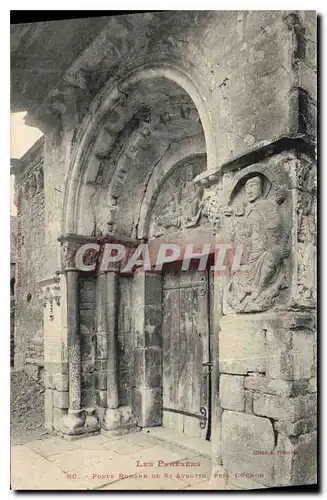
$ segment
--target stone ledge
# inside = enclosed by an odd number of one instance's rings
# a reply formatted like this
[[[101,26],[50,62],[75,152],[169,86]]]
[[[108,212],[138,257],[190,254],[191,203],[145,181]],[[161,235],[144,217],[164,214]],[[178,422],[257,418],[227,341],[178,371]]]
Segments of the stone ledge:
[[[315,147],[311,137],[305,134],[298,133],[280,136],[271,141],[261,141],[250,147],[247,153],[237,156],[224,163],[214,170],[209,170],[197,176],[194,180],[195,183],[200,184],[206,187],[210,186],[216,183],[223,173],[240,169],[259,162],[269,157],[284,151],[295,149],[296,150],[307,153],[313,157],[315,154]]]

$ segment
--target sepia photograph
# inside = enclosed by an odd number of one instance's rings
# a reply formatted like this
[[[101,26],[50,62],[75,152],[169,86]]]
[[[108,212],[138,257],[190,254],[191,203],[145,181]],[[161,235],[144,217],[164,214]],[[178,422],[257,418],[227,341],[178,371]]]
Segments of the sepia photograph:
[[[241,491],[286,489],[317,491],[317,111],[317,46],[318,16],[315,10],[267,10],[47,11],[11,11],[10,34],[10,480],[11,491],[102,490],[123,491]]]

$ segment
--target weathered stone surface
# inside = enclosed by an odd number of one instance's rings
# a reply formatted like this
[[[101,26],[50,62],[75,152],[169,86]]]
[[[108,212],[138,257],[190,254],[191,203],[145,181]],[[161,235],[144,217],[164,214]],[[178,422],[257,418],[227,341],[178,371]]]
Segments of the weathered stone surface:
[[[133,409],[137,419],[137,424],[141,427],[150,427],[152,426],[161,425],[162,421],[162,408],[161,389],[133,389]]]
[[[43,321],[44,309],[38,285],[38,281],[44,278],[45,234],[45,198],[43,186],[43,151],[44,141],[41,137],[20,160],[21,164],[20,169],[15,174],[15,185],[17,216],[16,245],[15,309],[15,332],[14,336],[15,352],[15,367],[22,369],[26,363],[42,367],[44,363],[43,354]],[[49,308],[47,307],[47,313],[49,316]]]
[[[221,330],[219,333],[219,368],[221,373],[246,374],[249,372],[265,372],[266,368],[265,347],[265,331],[260,326],[256,318],[251,319],[237,316],[225,316],[220,323]]]
[[[267,355],[266,374],[269,378],[291,380],[293,376],[291,353],[292,332],[276,325],[272,324],[266,333],[266,351]]]
[[[276,319],[267,321],[266,326],[267,330],[266,337],[267,361],[266,368],[266,375],[271,378],[277,379],[294,380],[307,379],[311,377],[312,369],[315,363],[314,358],[314,348],[315,342],[314,335],[314,331],[305,327],[312,324],[312,316],[294,313],[285,318],[284,324]]]
[[[161,348],[135,348],[134,357],[135,383],[136,387],[143,388],[156,388],[160,387],[161,383],[162,350]]]
[[[312,331],[302,330],[297,330],[293,332],[292,343],[292,349],[291,353],[292,357],[293,372],[292,374],[295,379],[301,379],[310,378],[312,375],[312,371],[314,364],[314,351],[315,339]]]
[[[63,417],[67,414],[67,410],[53,407],[53,428],[57,431],[61,431],[61,422]]]
[[[245,390],[245,412],[248,413],[252,414],[253,412],[253,392],[249,390]]]
[[[252,389],[263,393],[279,395],[284,396],[291,396],[292,384],[290,381],[279,380],[277,379],[270,379],[265,377],[261,375],[251,375],[245,378],[245,387],[248,389]]]
[[[308,391],[311,392],[317,392],[317,379],[318,378],[314,377],[310,379],[308,383]]]
[[[57,391],[68,391],[69,385],[69,379],[68,374],[60,374],[60,373],[54,375],[54,381],[55,387]]]
[[[316,442],[316,432],[304,434],[297,439],[279,434],[277,445],[275,452],[275,479],[276,485],[295,485],[312,484],[316,483],[317,465]]]
[[[53,404],[55,408],[64,409],[68,409],[69,407],[69,395],[68,391],[60,391],[62,392],[57,391],[53,391]]]
[[[284,435],[289,436],[298,436],[298,435],[314,431],[317,427],[317,415],[312,415],[312,416],[301,419],[295,422],[283,421],[275,421],[274,426],[275,430]]]
[[[257,393],[254,394],[253,411],[256,414],[265,416],[279,420],[286,420],[292,422],[304,417],[310,416],[316,412],[316,396],[313,394],[309,394],[292,397],[286,397]]]
[[[96,404],[101,408],[106,408],[107,406],[107,391],[101,390],[97,390],[96,397]]]
[[[259,374],[255,374],[245,377],[245,388],[253,390],[268,394],[284,396],[285,397],[294,396],[308,392],[308,380],[291,381],[278,379],[272,379],[263,376]]]
[[[102,391],[107,389],[107,371],[105,370],[101,371],[96,371],[94,375],[95,375],[95,379],[94,381],[96,389],[100,390]]]
[[[220,377],[219,386],[219,393],[220,401],[222,408],[230,410],[240,411],[244,411],[245,407],[244,381],[244,377],[240,376],[232,375],[226,375],[222,374]]]
[[[44,383],[45,387],[51,389],[55,389],[55,384],[54,377],[53,375],[46,372],[44,374]]]
[[[307,433],[300,436],[296,450],[293,473],[293,480],[297,485],[308,484],[315,484],[317,481],[317,432],[310,432],[312,433]]]
[[[45,429],[49,432],[52,432],[53,428],[53,391],[50,389],[46,389],[44,395],[44,405],[45,417],[44,415],[45,420],[44,425]]]
[[[242,474],[261,473],[264,477],[254,479],[261,484],[267,485],[271,484],[273,475],[273,458],[269,453],[274,450],[275,443],[275,439],[273,427],[269,419],[241,413],[224,410],[222,420],[222,452],[223,466],[234,474]],[[260,456],[260,451],[266,454]]]

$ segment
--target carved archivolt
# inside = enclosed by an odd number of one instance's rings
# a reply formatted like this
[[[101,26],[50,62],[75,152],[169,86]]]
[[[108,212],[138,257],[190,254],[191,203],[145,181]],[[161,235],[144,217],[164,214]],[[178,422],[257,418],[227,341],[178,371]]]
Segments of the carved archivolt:
[[[84,233],[82,217],[85,213],[90,194],[87,189],[93,184],[102,182],[101,177],[106,184],[106,172],[108,172],[110,183],[107,200],[101,200],[108,213],[107,221],[108,227],[101,230],[111,232],[115,227],[115,216],[121,190],[120,186],[126,184],[126,166],[128,156],[136,156],[148,142],[149,134],[153,134],[156,128],[162,131],[174,121],[174,113],[178,113],[180,119],[197,123],[199,128],[192,133],[195,134],[202,130],[202,125],[206,135],[206,141],[208,161],[212,163],[215,157],[214,151],[215,145],[210,117],[206,106],[207,92],[197,74],[193,75],[193,69],[189,68],[187,72],[182,69],[165,65],[149,64],[134,71],[120,84],[109,81],[97,98],[93,102],[89,113],[81,127],[76,139],[76,143],[72,156],[63,210],[63,233]],[[113,159],[112,155],[120,141],[128,120],[132,120],[137,108],[135,101],[131,95],[134,88],[142,83],[146,89],[145,82],[150,83],[157,79],[161,82],[167,82],[172,87],[180,88],[180,95],[185,97],[178,106],[173,105],[173,110],[158,111],[155,101],[151,107],[151,121],[140,124],[130,140],[136,144],[130,144],[127,152],[124,148],[117,151],[118,155]],[[88,228],[92,223],[89,219],[86,224]],[[148,106],[147,102],[143,99],[143,106]],[[87,234],[91,234],[92,229],[88,230]],[[129,158],[130,163],[136,161]],[[195,105],[188,105],[193,101]]]
[[[39,293],[39,297],[42,301],[43,307],[45,308],[49,307],[49,317],[50,321],[54,321],[54,304],[60,306],[61,293],[60,282],[60,273],[58,271],[51,280],[46,280],[49,282],[43,286],[41,292]]]

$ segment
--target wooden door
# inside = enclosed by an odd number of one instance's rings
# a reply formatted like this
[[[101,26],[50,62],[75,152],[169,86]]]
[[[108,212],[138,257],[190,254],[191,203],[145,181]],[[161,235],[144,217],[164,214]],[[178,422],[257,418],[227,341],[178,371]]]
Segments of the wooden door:
[[[169,270],[163,274],[163,426],[182,432],[189,436],[207,438],[210,414],[210,393],[209,368],[202,365],[210,360],[209,331],[208,272],[192,271]]]

